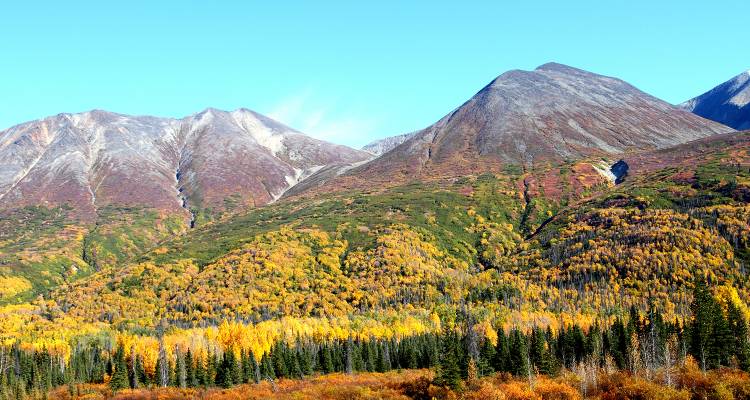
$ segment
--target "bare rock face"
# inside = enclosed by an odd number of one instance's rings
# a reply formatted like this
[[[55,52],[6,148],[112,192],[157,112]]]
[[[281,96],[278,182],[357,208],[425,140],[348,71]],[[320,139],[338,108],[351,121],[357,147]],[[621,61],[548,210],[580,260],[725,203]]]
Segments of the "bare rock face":
[[[718,122],[739,130],[745,130],[750,129],[750,71],[746,71],[723,83],[709,91],[680,105],[680,107],[686,110],[708,119]]]
[[[416,132],[407,133],[388,137],[376,140],[369,143],[362,147],[362,150],[370,153],[376,156],[379,156],[391,150],[399,145],[413,136]]]
[[[230,112],[209,109],[182,119],[122,115],[103,111],[59,115],[19,125],[0,132],[0,209],[31,205],[71,205],[81,217],[93,218],[98,208],[107,205],[134,205],[151,207],[167,211],[187,213],[187,208],[202,208],[223,209],[227,199],[250,206],[259,206],[275,200],[309,171],[331,164],[359,162],[370,157],[368,153],[314,139],[259,114],[243,109]]]
[[[720,133],[731,132],[731,128],[699,117],[651,96],[623,81],[551,62],[531,71],[514,70],[502,74],[465,103],[433,125],[414,134],[402,143],[373,161],[349,171],[336,179],[335,185],[348,188],[361,186],[365,180],[372,183],[377,176],[383,183],[408,180],[421,176],[459,175],[491,170],[493,166],[512,164],[530,166],[596,155],[609,155],[635,151],[664,148]]]

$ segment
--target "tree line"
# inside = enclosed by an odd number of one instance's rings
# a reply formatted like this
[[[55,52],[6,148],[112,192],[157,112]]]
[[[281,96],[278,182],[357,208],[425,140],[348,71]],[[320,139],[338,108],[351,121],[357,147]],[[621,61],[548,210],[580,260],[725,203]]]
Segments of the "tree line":
[[[316,374],[366,372],[384,372],[400,369],[432,368],[436,371],[434,384],[458,389],[465,381],[499,372],[531,379],[538,374],[554,376],[564,370],[573,370],[583,379],[592,378],[601,370],[622,370],[647,376],[659,370],[666,371],[666,379],[670,379],[668,372],[691,356],[704,371],[726,366],[750,371],[750,349],[745,312],[735,303],[722,304],[702,282],[694,288],[690,317],[668,322],[654,305],[642,312],[632,307],[628,314],[607,323],[596,323],[587,330],[576,324],[554,331],[549,328],[535,327],[524,330],[498,328],[492,335],[482,334],[467,311],[456,325],[444,326],[442,331],[411,336],[402,339],[336,340],[318,343],[312,340],[278,341],[270,351],[261,355],[235,348],[194,351],[177,347],[169,353],[161,341],[155,368],[148,371],[140,354],[119,344],[109,349],[106,343],[94,341],[76,346],[68,357],[53,354],[45,349],[29,350],[17,343],[10,346],[0,346],[0,399],[12,399],[41,397],[52,388],[66,384],[74,395],[78,383],[107,383],[113,391],[129,388],[152,387],[226,387],[281,378],[297,379]]]

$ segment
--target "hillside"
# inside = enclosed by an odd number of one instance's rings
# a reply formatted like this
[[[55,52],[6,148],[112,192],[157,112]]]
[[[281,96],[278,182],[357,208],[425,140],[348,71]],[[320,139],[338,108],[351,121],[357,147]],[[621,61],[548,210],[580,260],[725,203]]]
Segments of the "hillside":
[[[708,314],[730,317],[721,307],[746,315],[750,289],[746,280],[750,251],[750,131],[714,136],[676,147],[629,155],[621,161],[629,166],[616,186],[604,168],[613,162],[596,157],[523,171],[518,168],[437,182],[397,186],[377,193],[339,192],[311,200],[282,201],[236,217],[204,224],[178,239],[162,241],[140,258],[123,266],[105,266],[80,279],[63,282],[42,299],[0,307],[0,340],[57,357],[70,357],[71,365],[89,365],[104,370],[107,362],[141,366],[140,383],[179,386],[180,366],[185,359],[209,381],[191,380],[189,386],[231,385],[276,377],[298,377],[346,370],[383,372],[398,368],[433,368],[435,389],[477,372],[478,377],[497,371],[525,377],[532,366],[541,373],[553,375],[572,370],[584,378],[587,362],[647,375],[671,362],[648,357],[683,347],[695,356],[695,345],[684,336],[697,332],[687,326],[704,318],[693,297],[703,289],[714,304]],[[437,350],[438,344],[456,352],[458,378],[445,378],[446,350]],[[697,361],[708,368],[730,365],[731,354],[716,350],[715,358]],[[675,358],[699,375],[694,359],[678,352]],[[655,328],[667,339],[648,349]],[[76,372],[87,382],[97,382],[98,372]],[[156,373],[164,368],[175,373],[173,382]],[[236,378],[226,378],[232,365],[237,365]],[[695,284],[703,281],[710,283],[713,293]],[[525,353],[521,346],[535,346],[537,353]],[[23,293],[6,293],[9,297],[23,298]],[[534,354],[527,362],[518,354]],[[593,350],[605,342],[602,352]]]
[[[686,291],[696,275],[735,285],[747,297],[743,270],[748,261],[750,170],[750,133],[722,135],[693,144],[626,158],[631,167],[624,183],[614,186],[585,161],[525,173],[513,172],[462,178],[446,186],[413,184],[370,195],[351,193],[333,195],[310,202],[282,202],[222,223],[208,225],[181,239],[164,243],[133,265],[114,274],[106,270],[57,292],[53,297],[70,314],[89,320],[153,326],[162,317],[189,324],[226,318],[258,321],[271,317],[347,316],[365,311],[410,307],[429,309],[464,298],[491,296],[485,307],[546,313],[610,313],[645,304],[647,297],[658,294],[659,303],[676,317],[686,312]],[[673,160],[666,165],[654,165],[652,159]],[[106,316],[111,309],[119,309],[116,317]],[[493,296],[504,293],[502,301]]]

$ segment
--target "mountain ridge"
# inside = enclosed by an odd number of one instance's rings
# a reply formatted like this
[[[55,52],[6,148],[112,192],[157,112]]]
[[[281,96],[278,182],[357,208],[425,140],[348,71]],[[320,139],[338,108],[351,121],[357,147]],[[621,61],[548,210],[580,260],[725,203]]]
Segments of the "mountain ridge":
[[[274,201],[311,169],[330,164],[356,162],[371,157],[368,153],[312,138],[267,117],[247,109],[239,109],[229,112],[208,108],[202,111],[180,119],[145,116],[131,116],[100,110],[77,113],[63,113],[14,126],[0,132],[0,206],[4,209],[18,206],[39,204],[56,205],[69,203],[80,208],[84,217],[91,218],[101,204],[141,204],[178,213],[187,206],[225,209],[224,200],[239,195],[242,204],[257,206]]]

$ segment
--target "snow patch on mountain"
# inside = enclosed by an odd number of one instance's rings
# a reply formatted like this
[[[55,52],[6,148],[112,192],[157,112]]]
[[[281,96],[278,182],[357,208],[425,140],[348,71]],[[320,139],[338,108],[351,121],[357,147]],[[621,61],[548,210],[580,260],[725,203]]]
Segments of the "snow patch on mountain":
[[[274,155],[282,154],[285,150],[283,132],[277,132],[267,126],[250,112],[246,110],[234,110],[231,114],[236,123],[241,127],[260,145],[266,148]]]
[[[605,160],[602,160],[591,164],[594,169],[601,175],[613,184],[615,184],[617,177],[612,171],[611,166],[609,162]]]

